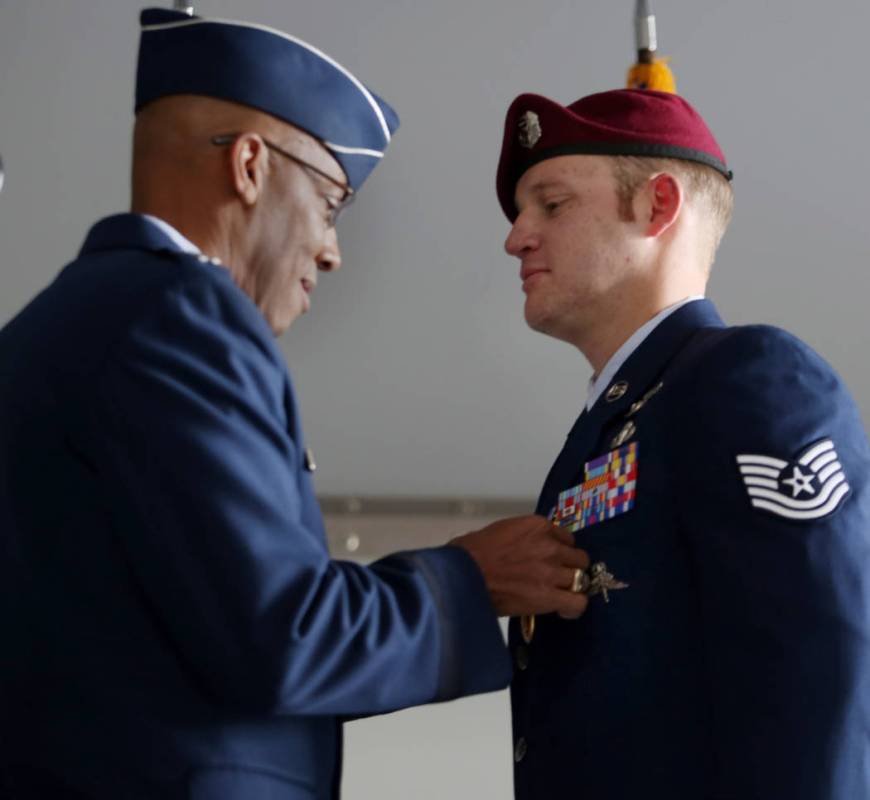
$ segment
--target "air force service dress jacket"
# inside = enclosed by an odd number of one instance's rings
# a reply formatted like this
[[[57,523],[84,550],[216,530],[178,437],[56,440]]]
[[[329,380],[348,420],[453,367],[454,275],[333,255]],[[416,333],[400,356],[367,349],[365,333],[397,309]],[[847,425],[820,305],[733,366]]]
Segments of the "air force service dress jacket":
[[[140,216],[121,215],[101,221],[90,232],[80,256],[0,334],[0,580],[3,644],[0,666],[0,763],[11,798],[295,799],[335,797],[338,791],[341,716],[371,714],[506,686],[511,666],[481,575],[465,551],[450,546],[395,555],[366,567],[329,559],[288,371],[264,319],[223,268],[181,251],[163,232]]]
[[[550,615],[537,619],[533,634],[513,620],[509,638],[518,668],[512,687],[516,796],[522,800],[577,797],[688,800],[867,800],[870,790],[870,452],[857,409],[837,375],[809,347],[783,331],[767,326],[725,327],[712,305],[703,300],[686,304],[664,320],[632,354],[591,410],[580,415],[545,483],[537,511],[573,528],[577,544],[627,587],[592,597],[586,615],[572,622]]]

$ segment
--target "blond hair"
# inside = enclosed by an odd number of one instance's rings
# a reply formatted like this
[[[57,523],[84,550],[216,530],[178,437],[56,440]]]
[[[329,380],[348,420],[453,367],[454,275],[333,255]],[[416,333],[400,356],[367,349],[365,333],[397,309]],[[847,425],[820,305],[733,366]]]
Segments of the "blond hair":
[[[708,265],[712,265],[718,247],[731,219],[734,199],[731,183],[717,170],[704,164],[681,159],[628,156],[616,156],[612,158],[620,217],[628,222],[634,219],[633,200],[638,189],[654,174],[665,172],[677,178],[682,185],[687,202],[691,203],[709,223],[708,254]]]

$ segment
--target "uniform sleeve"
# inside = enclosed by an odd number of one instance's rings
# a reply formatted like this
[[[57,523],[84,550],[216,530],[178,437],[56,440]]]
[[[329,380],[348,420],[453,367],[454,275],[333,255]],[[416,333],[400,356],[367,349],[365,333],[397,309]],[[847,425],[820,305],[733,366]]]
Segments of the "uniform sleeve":
[[[394,555],[366,567],[329,558],[301,452],[286,372],[264,324],[247,301],[205,281],[189,283],[159,300],[116,346],[101,375],[93,412],[104,433],[100,446],[110,512],[129,571],[168,648],[217,700],[257,712],[352,715],[377,713],[411,705],[501,688],[510,680],[510,664],[480,572],[465,551],[449,546]]]
[[[805,345],[780,330],[758,327],[738,330],[706,355],[686,393],[684,441],[693,443],[680,453],[683,477],[679,489],[683,523],[697,571],[712,719],[711,738],[716,760],[712,798],[785,797],[827,800],[863,797],[870,782],[870,501],[867,484],[870,461],[867,439],[854,403],[832,369]]]

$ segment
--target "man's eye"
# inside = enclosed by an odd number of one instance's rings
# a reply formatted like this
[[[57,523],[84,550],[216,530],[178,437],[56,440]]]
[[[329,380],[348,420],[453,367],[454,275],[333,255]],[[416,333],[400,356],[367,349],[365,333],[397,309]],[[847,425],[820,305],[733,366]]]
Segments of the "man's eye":
[[[326,213],[325,217],[328,225],[334,226],[341,204],[329,196],[325,196],[324,198],[326,206]]]
[[[546,213],[550,215],[554,214],[563,204],[565,200],[552,200],[544,202],[543,206]]]
[[[354,194],[348,192],[344,197],[340,198],[328,195],[324,195],[324,199],[326,206],[326,213],[325,217],[328,227],[334,227],[339,217],[351,204],[355,198]]]

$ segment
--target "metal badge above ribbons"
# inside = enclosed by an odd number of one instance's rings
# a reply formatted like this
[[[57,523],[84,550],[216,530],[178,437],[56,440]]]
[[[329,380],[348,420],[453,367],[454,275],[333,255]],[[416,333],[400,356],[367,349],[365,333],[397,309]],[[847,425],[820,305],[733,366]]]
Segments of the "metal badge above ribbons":
[[[584,482],[564,491],[559,494],[551,518],[554,523],[573,532],[615,517],[632,509],[636,498],[638,469],[638,442],[611,451],[584,464]]]

